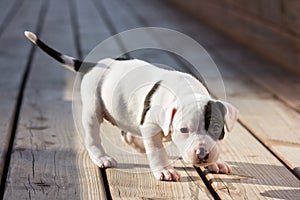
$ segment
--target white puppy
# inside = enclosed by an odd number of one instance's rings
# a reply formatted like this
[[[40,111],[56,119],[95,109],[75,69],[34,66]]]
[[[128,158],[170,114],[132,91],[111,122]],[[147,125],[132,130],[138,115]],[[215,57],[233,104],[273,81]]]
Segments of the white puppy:
[[[181,72],[165,70],[143,61],[135,59],[104,59],[96,63],[87,63],[62,54],[52,49],[40,40],[32,32],[25,32],[26,37],[65,66],[74,71],[83,71],[84,75],[81,85],[81,94],[83,107],[82,116],[82,122],[85,132],[84,142],[92,161],[101,168],[114,167],[118,164],[113,158],[106,154],[101,144],[99,128],[104,119],[121,129],[124,141],[142,151],[146,152],[151,169],[158,180],[172,180],[176,181],[180,179],[180,175],[170,164],[162,142],[164,138],[172,140],[180,151],[184,161],[196,165],[207,164],[210,171],[225,173],[230,173],[231,169],[225,162],[218,162],[220,151],[220,142],[224,137],[224,127],[231,131],[238,116],[238,110],[230,104],[212,99],[203,84],[192,76]]]

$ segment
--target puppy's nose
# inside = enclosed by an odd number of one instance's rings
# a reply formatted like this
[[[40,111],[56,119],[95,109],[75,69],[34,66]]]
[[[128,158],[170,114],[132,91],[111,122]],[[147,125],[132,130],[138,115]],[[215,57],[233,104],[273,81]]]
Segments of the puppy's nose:
[[[196,150],[196,154],[198,159],[202,161],[203,160],[207,160],[209,156],[209,154],[208,154],[206,149],[204,147],[200,147],[202,148]]]

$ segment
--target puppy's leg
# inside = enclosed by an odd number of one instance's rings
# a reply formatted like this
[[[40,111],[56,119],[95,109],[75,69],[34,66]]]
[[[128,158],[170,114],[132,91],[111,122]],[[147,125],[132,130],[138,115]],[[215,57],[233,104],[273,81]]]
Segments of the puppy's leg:
[[[82,123],[85,133],[84,140],[85,146],[87,150],[92,161],[98,166],[102,168],[110,167],[114,167],[118,164],[115,160],[106,154],[101,144],[100,131],[100,125],[103,121],[104,114],[102,106],[101,98],[100,83],[99,79],[102,73],[101,68],[94,68],[83,77],[81,85],[82,114]]]
[[[128,132],[122,131],[122,140],[129,145],[135,149],[139,152],[141,153],[145,153],[145,148],[144,143],[142,138],[137,137],[132,134]]]
[[[83,108],[82,119],[83,127],[85,131],[84,143],[87,150],[91,159],[95,164],[101,168],[114,167],[118,164],[117,163],[113,158],[106,154],[101,144],[100,131],[100,123],[104,120],[100,118],[99,121],[96,115],[94,110],[94,112],[89,109],[87,109]]]
[[[144,144],[147,156],[149,161],[150,167],[156,179],[163,181],[179,181],[180,179],[180,174],[169,164],[167,153],[162,143],[162,133],[158,131],[158,134],[152,134],[148,132],[150,128],[146,128],[147,130],[142,131]]]

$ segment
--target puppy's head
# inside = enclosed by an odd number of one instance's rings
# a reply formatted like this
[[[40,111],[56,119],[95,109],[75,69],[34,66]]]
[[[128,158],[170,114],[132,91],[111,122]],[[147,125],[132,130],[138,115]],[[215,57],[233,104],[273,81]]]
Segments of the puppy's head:
[[[225,126],[227,131],[231,131],[235,122],[238,117],[238,110],[230,104],[220,101],[213,100],[208,98],[197,98],[196,101],[191,100],[183,101],[184,103],[175,107],[172,105],[166,113],[169,117],[164,118],[168,119],[169,127],[165,126],[163,129],[164,135],[171,134],[173,141],[180,151],[183,158],[186,162],[193,164],[213,163],[217,161],[220,151],[220,141],[225,137]]]

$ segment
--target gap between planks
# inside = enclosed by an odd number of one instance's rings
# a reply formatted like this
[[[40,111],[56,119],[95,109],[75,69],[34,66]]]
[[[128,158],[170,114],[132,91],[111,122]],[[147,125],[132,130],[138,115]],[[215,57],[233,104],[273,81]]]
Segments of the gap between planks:
[[[9,126],[8,133],[11,137],[8,137],[8,146],[6,151],[5,162],[2,173],[1,179],[0,198],[3,198],[5,191],[6,182],[8,174],[10,163],[13,146],[17,128],[18,126],[19,117],[23,99],[25,87],[27,82],[28,76],[30,72],[32,61],[36,48],[36,47],[32,45],[30,51],[28,58],[28,62],[26,64],[24,73],[20,84],[19,89],[17,96],[16,104],[14,107],[13,116]],[[40,35],[47,11],[47,6],[48,4],[46,0],[44,0],[40,8],[40,11],[38,15],[38,19],[35,32]],[[19,6],[22,7],[22,4]]]
[[[24,2],[24,0],[12,0],[7,3],[10,4],[6,7],[6,10],[7,12],[0,26],[0,38],[1,36],[5,30],[13,20],[22,6],[22,5]],[[3,2],[2,2],[3,5],[5,3]],[[5,2],[6,3],[8,2]],[[12,7],[9,7],[10,6]],[[8,7],[10,8],[7,8]]]

